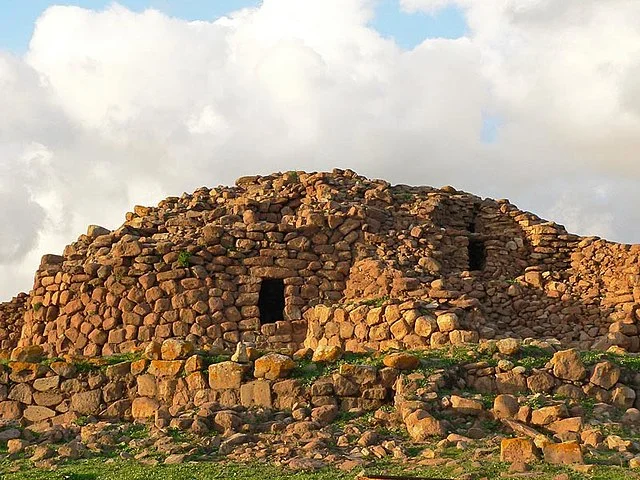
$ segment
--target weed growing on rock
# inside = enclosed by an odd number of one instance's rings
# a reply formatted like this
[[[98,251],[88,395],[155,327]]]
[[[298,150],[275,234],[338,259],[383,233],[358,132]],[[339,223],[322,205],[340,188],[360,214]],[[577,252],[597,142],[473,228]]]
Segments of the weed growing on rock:
[[[191,253],[187,251],[181,251],[178,256],[177,263],[182,267],[189,267],[190,263]]]

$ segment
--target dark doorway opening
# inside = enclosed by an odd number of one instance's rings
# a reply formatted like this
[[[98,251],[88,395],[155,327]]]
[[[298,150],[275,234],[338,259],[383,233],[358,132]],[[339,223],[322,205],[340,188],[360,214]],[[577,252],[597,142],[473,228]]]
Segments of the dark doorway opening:
[[[260,290],[258,305],[260,313],[260,324],[273,323],[279,320],[283,320],[283,313],[285,305],[284,290],[284,282],[280,279],[263,279]]]
[[[469,270],[472,271],[480,271],[484,269],[486,262],[486,253],[485,246],[483,241],[474,239],[470,239],[468,246]]]

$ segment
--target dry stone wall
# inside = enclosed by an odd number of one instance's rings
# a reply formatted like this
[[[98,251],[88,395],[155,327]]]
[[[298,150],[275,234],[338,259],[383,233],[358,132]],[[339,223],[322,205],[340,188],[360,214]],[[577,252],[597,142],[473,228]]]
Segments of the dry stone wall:
[[[359,352],[432,348],[439,348],[449,344],[456,345],[479,342],[479,331],[467,328],[472,321],[473,312],[466,312],[460,309],[447,311],[434,304],[411,300],[401,303],[391,301],[379,306],[360,304],[350,304],[344,307],[330,307],[319,305],[307,311],[305,317],[308,323],[308,331],[304,346],[315,350],[319,347],[337,346],[346,351]]]
[[[28,295],[24,293],[20,293],[8,302],[0,303],[0,351],[9,351],[15,347],[20,339],[24,316],[29,303],[29,299]],[[36,305],[34,308],[38,308]]]
[[[79,422],[80,416],[96,419],[154,421],[158,427],[174,426],[184,430],[199,422],[205,422],[210,430],[227,429],[224,423],[238,406],[283,411],[314,408],[313,420],[323,423],[331,422],[339,412],[374,411],[385,405],[394,405],[407,421],[408,411],[425,407],[419,399],[433,398],[435,392],[453,389],[471,389],[479,393],[515,395],[546,394],[575,401],[585,398],[627,409],[638,406],[639,374],[606,360],[585,366],[577,350],[554,351],[550,344],[538,343],[538,348],[549,349],[548,363],[532,369],[513,365],[522,346],[514,338],[486,344],[488,360],[448,362],[445,368],[428,368],[429,360],[421,361],[413,355],[397,353],[380,357],[361,357],[358,363],[310,363],[300,356],[295,360],[282,354],[270,353],[245,362],[227,360],[211,363],[211,358],[194,352],[194,347],[187,342],[171,339],[147,349],[144,356],[115,363],[106,358],[79,362],[70,356],[51,362],[40,363],[41,349],[18,349],[18,359],[0,367],[0,415],[4,423],[18,422],[33,432],[45,432],[56,426]],[[483,409],[481,402],[453,398],[453,410]],[[523,415],[535,422],[535,415],[528,406]],[[311,379],[299,378],[301,374],[312,374]]]
[[[291,410],[295,405],[334,406],[343,411],[355,409],[374,410],[393,399],[392,387],[399,373],[396,369],[357,365],[344,365],[333,374],[319,378],[309,385],[305,385],[301,380],[285,378],[295,364],[288,356],[269,354],[257,360],[255,365],[224,361],[207,366],[205,357],[196,354],[191,356],[164,355],[154,359],[145,358],[108,365],[97,362],[90,364],[79,364],[60,360],[47,364],[15,361],[0,369],[0,415],[4,422],[19,421],[33,431],[42,433],[57,425],[73,423],[81,417],[128,420],[166,419],[167,423],[174,417],[179,417],[182,412],[196,410],[201,421],[214,422],[209,428],[216,429],[216,411],[224,411],[238,406],[279,410]],[[287,362],[288,368],[282,368],[282,362]]]
[[[452,188],[415,187],[368,179],[348,170],[316,173],[291,172],[240,178],[233,187],[201,188],[190,194],[167,198],[154,207],[136,206],[115,232],[93,225],[61,254],[44,256],[20,322],[15,319],[16,308],[0,308],[0,324],[15,334],[7,334],[3,348],[15,347],[16,331],[21,328],[19,345],[40,344],[52,356],[67,353],[96,356],[127,352],[167,338],[183,338],[204,349],[231,350],[240,342],[292,352],[304,345],[341,343],[346,349],[367,348],[430,346],[433,337],[418,334],[411,318],[395,319],[395,309],[410,302],[433,306],[438,313],[455,312],[462,324],[462,338],[525,337],[555,337],[566,345],[607,347],[614,344],[635,352],[640,349],[636,314],[640,291],[637,247],[568,234],[562,226],[546,221],[503,200],[484,199]],[[457,333],[437,331],[435,344],[460,340]],[[362,318],[364,301],[373,305]],[[335,324],[341,324],[342,334],[334,332]],[[321,306],[332,308],[328,318]]]

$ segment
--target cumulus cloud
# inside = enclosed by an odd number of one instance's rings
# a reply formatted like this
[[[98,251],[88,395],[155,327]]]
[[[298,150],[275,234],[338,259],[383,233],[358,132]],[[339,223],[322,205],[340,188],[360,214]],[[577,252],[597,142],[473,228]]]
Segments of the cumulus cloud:
[[[508,197],[518,205],[563,223],[577,233],[606,235],[622,241],[639,241],[636,180],[640,173],[635,157],[640,141],[640,95],[637,47],[640,43],[639,4],[628,0],[563,0],[401,0],[403,10],[433,13],[452,4],[463,11],[469,26],[467,36],[455,40],[430,39],[407,51],[368,26],[374,15],[375,0],[264,0],[259,7],[237,11],[213,22],[187,22],[150,9],[138,14],[116,4],[98,12],[75,7],[51,7],[39,18],[27,53],[21,59],[0,51],[0,202],[0,299],[28,288],[41,254],[60,251],[92,222],[115,229],[133,204],[154,204],[164,197],[206,185],[228,184],[240,175],[294,169],[317,170],[344,167],[399,183],[442,185],[447,183],[485,196]],[[488,114],[500,120],[496,137],[490,143],[482,140],[483,117]]]

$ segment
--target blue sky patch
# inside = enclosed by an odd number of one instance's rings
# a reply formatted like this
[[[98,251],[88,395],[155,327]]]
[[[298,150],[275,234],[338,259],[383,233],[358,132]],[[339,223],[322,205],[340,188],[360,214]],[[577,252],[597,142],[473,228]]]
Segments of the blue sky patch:
[[[421,12],[408,13],[401,10],[398,0],[380,0],[376,9],[376,17],[370,25],[383,35],[394,38],[400,47],[407,50],[412,49],[427,39],[434,38],[443,38],[452,39],[459,38],[465,35],[467,31],[467,25],[462,11],[458,8],[452,6],[439,10],[434,15]]]
[[[482,121],[481,138],[482,142],[487,143],[494,143],[497,139],[500,129],[504,122],[500,116],[483,112],[482,117]]]
[[[375,17],[370,26],[385,36],[394,38],[402,49],[412,49],[427,38],[458,38],[464,35],[467,29],[463,13],[458,8],[450,7],[443,9],[432,15],[420,12],[408,13],[401,11],[398,0],[378,0]],[[0,0],[0,48],[21,56],[26,52],[37,18],[50,6],[56,4],[73,5],[95,10],[102,10],[114,2],[109,0]],[[118,3],[134,11],[142,11],[148,8],[154,8],[171,16],[188,20],[213,20],[238,9],[260,5],[260,0],[122,0]]]

